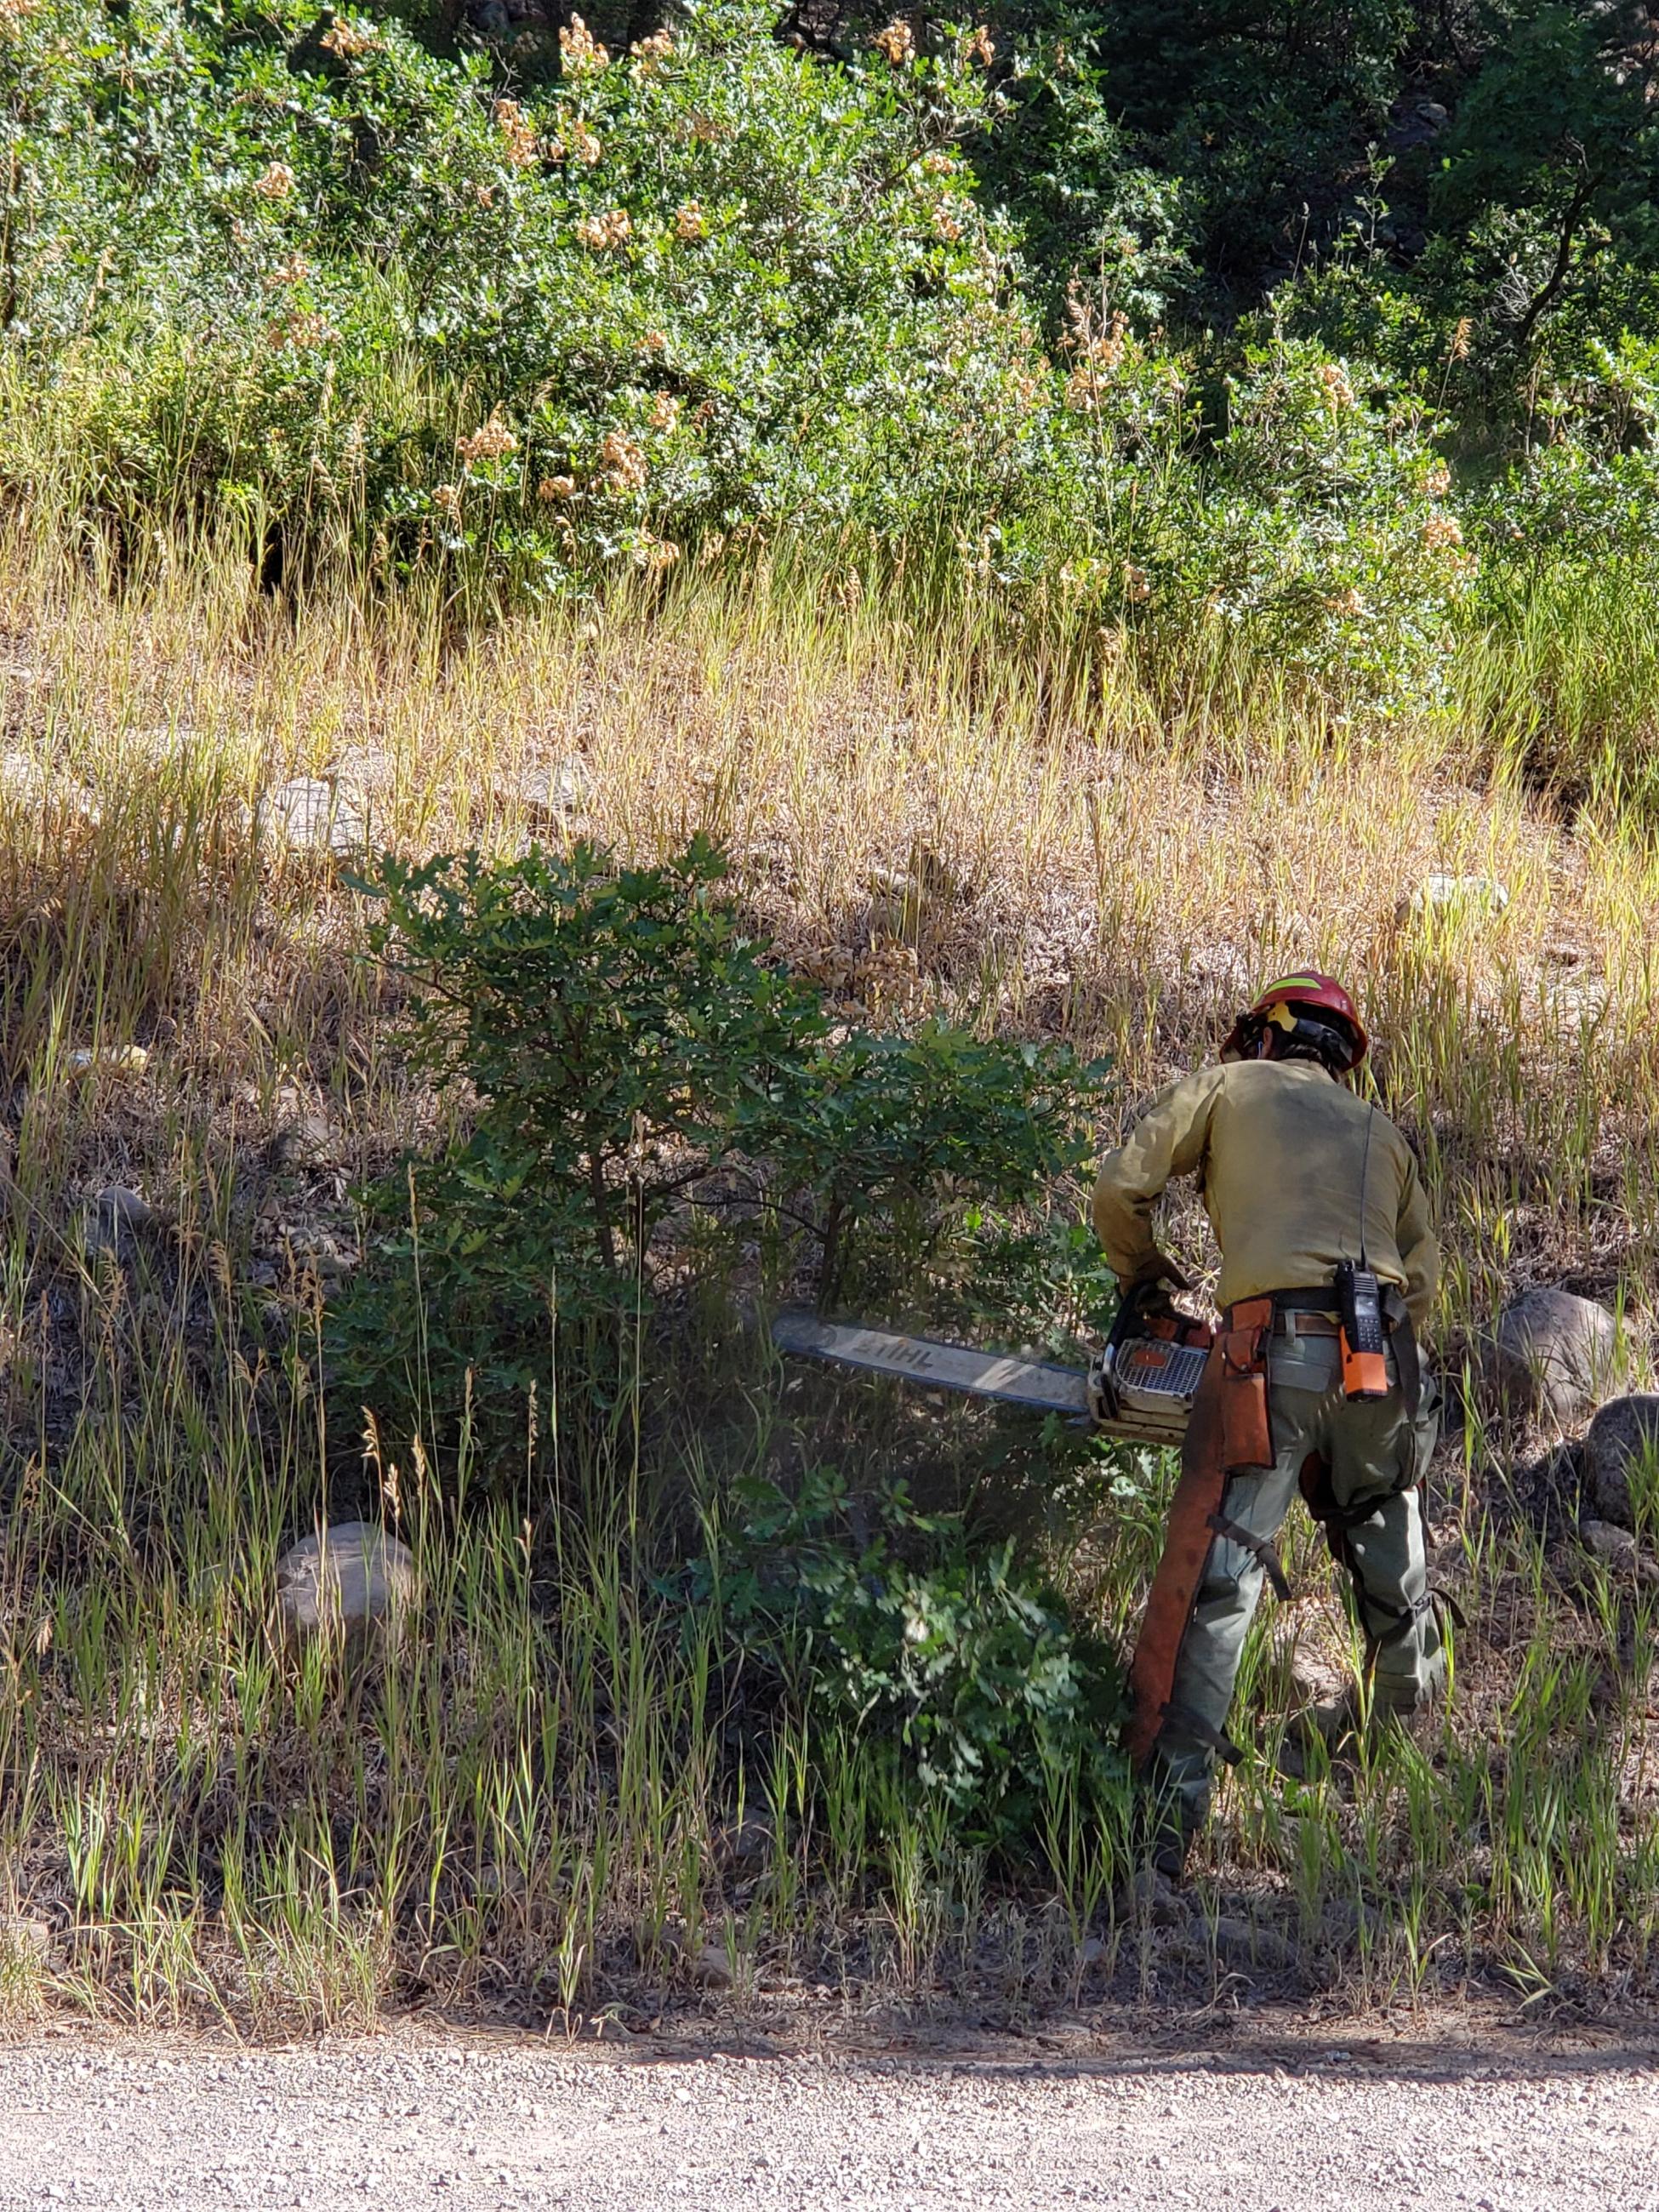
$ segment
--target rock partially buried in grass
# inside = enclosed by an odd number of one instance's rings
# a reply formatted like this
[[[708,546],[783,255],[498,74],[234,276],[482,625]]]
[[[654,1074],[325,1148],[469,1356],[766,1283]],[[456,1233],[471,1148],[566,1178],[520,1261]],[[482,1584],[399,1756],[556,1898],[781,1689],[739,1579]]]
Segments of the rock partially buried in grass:
[[[1645,1462],[1655,1498],[1659,1498],[1659,1395],[1636,1394],[1611,1400],[1599,1410],[1583,1437],[1581,1450],[1581,1486],[1585,1506],[1596,1521],[1628,1531],[1636,1526],[1632,1475],[1639,1478]]]
[[[259,800],[255,811],[255,830],[295,850],[307,852],[339,860],[362,856],[368,849],[368,825],[362,809],[336,785],[324,778],[297,778],[271,790]]]
[[[1632,1532],[1592,1518],[1581,1522],[1578,1534],[1585,1547],[1613,1570],[1633,1576],[1638,1581],[1649,1584],[1659,1583],[1659,1564],[1643,1553]]]
[[[1496,918],[1505,911],[1511,897],[1507,886],[1494,878],[1481,875],[1430,873],[1405,902],[1407,912],[1418,917],[1434,913]]]
[[[735,1976],[732,1961],[725,1948],[713,1943],[707,1943],[701,1947],[690,1963],[690,1978],[700,1987],[708,1990],[727,1990],[734,1986]]]
[[[155,1211],[138,1192],[122,1185],[110,1185],[99,1193],[88,1209],[85,1232],[86,1248],[88,1253],[108,1251],[122,1258],[132,1251],[137,1234],[155,1224]]]
[[[1618,1364],[1618,1332],[1613,1316],[1599,1304],[1557,1286],[1528,1291],[1506,1306],[1487,1348],[1487,1368],[1504,1410],[1513,1417],[1542,1416],[1563,1429],[1575,1423],[1600,1401]]]
[[[9,1960],[44,1967],[49,1961],[53,1942],[53,1931],[46,1922],[27,1916],[0,1915],[0,1969]]]
[[[1284,1972],[1296,1962],[1296,1947],[1278,1930],[1235,1916],[1222,1916],[1216,1921],[1213,1932],[1218,1959],[1233,1969],[1248,1972],[1252,1967],[1267,1972]]]
[[[337,1648],[348,1660],[361,1658],[377,1641],[394,1639],[419,1595],[415,1559],[407,1547],[377,1525],[356,1522],[339,1524],[299,1540],[285,1553],[276,1566],[277,1607],[283,1638],[290,1649],[301,1650],[321,1643]]]

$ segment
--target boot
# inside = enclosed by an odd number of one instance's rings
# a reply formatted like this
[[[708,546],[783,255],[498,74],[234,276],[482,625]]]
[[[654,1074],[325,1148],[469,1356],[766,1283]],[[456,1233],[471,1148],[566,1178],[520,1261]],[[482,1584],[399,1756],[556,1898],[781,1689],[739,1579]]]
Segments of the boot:
[[[1183,1799],[1171,1791],[1146,1789],[1138,1799],[1131,1842],[1132,1868],[1114,1897],[1114,1911],[1120,1919],[1149,1918],[1154,1925],[1171,1926],[1189,1917],[1178,1899],[1197,1826]]]

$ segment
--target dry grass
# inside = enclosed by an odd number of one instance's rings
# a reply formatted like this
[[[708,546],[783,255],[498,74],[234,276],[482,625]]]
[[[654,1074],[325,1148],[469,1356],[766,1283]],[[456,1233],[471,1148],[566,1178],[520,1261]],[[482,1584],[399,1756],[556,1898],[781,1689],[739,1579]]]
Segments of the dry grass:
[[[330,863],[283,845],[260,798],[292,775],[326,776],[380,844],[410,850],[585,834],[651,854],[703,827],[727,843],[751,908],[840,999],[888,1022],[938,1006],[1005,1031],[1062,1035],[1116,1060],[1122,1111],[1206,1052],[1255,978],[1310,957],[1350,978],[1375,1023],[1382,1095],[1419,1144],[1447,1234],[1441,1348],[1456,1365],[1504,1294],[1558,1279],[1626,1303],[1636,1372],[1647,1366],[1659,1255],[1659,843],[1627,822],[1570,820],[1489,769],[1486,735],[1455,715],[1367,726],[1194,674],[1177,714],[1160,715],[1131,669],[991,657],[969,609],[920,635],[867,603],[851,614],[755,580],[452,641],[433,611],[273,608],[232,573],[169,557],[115,597],[89,564],[17,537],[0,573],[0,939],[11,1200],[3,1275],[10,1501],[0,1559],[9,1689],[0,1686],[0,1893],[50,1900],[64,1929],[58,1996],[146,2017],[222,2008],[246,2023],[362,2019],[416,1988],[568,2007],[664,1973],[712,1927],[746,1987],[1000,1990],[1015,2006],[1078,1996],[1078,1929],[1100,1906],[1101,1852],[1074,1835],[1032,1893],[988,1900],[985,1872],[927,1820],[819,1857],[809,1806],[842,1752],[818,1746],[750,1787],[771,1796],[775,1838],[764,1867],[738,1880],[716,1848],[726,1803],[692,1657],[665,1668],[614,1583],[600,1530],[541,1609],[510,1518],[421,1534],[444,1626],[412,1682],[347,1710],[321,1678],[289,1686],[264,1638],[270,1558],[317,1508],[316,1297],[352,1246],[348,1184],[445,1111],[404,1085],[381,986],[357,958],[362,910]],[[1305,1972],[1370,1997],[1511,1967],[1533,1991],[1650,1992],[1658,1853],[1649,1746],[1651,1608],[1598,1568],[1565,1571],[1505,1502],[1518,1443],[1474,1423],[1441,1503],[1443,1555],[1467,1595],[1458,1709],[1435,1762],[1409,1746],[1306,1785],[1295,1818],[1265,1766],[1225,1794],[1212,1878],[1295,1933]],[[134,1277],[86,1248],[83,1200],[111,1181],[136,1186],[163,1217],[167,1255]],[[1150,1567],[1153,1520],[1142,1514],[1088,1547],[1087,1571],[1121,1626]],[[1119,1929],[1097,1974],[1155,1995],[1184,1964]],[[1423,904],[1432,873],[1501,881],[1509,903]],[[329,1124],[322,1156],[296,1171],[270,1146],[307,1111]],[[625,1676],[641,1704],[614,1765],[595,1717]],[[29,1962],[0,1949],[0,2007],[36,2001]],[[1285,1698],[1263,1630],[1248,1680],[1270,1714]],[[75,1064],[137,1044],[147,1063]]]

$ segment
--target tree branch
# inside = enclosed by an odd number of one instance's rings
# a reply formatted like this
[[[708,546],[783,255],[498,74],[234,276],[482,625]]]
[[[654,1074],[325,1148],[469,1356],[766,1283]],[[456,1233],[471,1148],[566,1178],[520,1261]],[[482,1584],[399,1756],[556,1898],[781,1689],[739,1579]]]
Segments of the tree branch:
[[[1565,216],[1553,269],[1547,283],[1528,306],[1517,327],[1515,343],[1518,351],[1525,352],[1537,321],[1559,295],[1570,274],[1577,228],[1600,179],[1587,170],[1582,175]]]

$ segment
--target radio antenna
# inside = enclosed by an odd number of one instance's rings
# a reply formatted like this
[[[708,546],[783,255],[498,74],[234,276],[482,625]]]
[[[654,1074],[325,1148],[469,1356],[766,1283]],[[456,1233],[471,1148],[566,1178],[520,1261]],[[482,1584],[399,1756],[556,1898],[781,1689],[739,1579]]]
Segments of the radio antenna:
[[[1366,1240],[1367,1211],[1366,1205],[1368,1184],[1369,1159],[1376,1109],[1374,1098],[1369,1107],[1364,1152],[1362,1158],[1362,1173],[1359,1194],[1359,1267],[1362,1271],[1369,1272]]]

